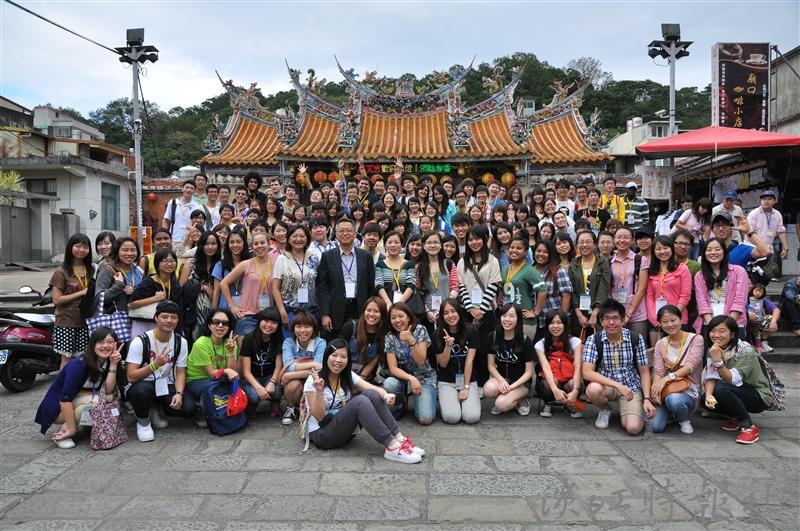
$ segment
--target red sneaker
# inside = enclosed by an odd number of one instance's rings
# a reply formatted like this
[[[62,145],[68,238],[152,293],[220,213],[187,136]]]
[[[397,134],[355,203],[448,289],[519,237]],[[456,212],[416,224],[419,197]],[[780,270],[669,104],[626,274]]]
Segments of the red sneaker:
[[[739,429],[739,425],[737,421],[733,420],[729,420],[728,422],[724,423],[720,428],[726,431],[738,431]]]
[[[753,444],[759,440],[759,429],[753,424],[750,428],[743,428],[737,437],[736,440],[737,443],[746,444]]]

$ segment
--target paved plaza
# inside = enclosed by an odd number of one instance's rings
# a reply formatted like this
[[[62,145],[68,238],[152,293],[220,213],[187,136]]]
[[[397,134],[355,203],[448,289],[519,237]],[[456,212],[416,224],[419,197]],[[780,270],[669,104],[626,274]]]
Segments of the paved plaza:
[[[734,443],[734,435],[719,429],[720,420],[696,417],[694,435],[682,435],[674,424],[663,434],[632,438],[622,433],[615,415],[608,431],[593,428],[594,408],[590,405],[585,419],[571,419],[557,409],[551,419],[513,414],[492,416],[486,399],[480,424],[449,426],[439,421],[428,427],[416,426],[407,415],[401,426],[429,453],[419,465],[405,465],[383,460],[380,446],[363,433],[344,449],[332,451],[311,450],[302,455],[297,424],[287,428],[262,414],[241,432],[220,438],[184,419],[174,419],[167,430],[157,430],[155,442],[139,443],[129,418],[130,441],[111,451],[91,451],[86,435],[78,438],[75,450],[58,450],[33,424],[34,413],[53,376],[40,377],[32,390],[15,396],[0,389],[0,529],[326,529],[666,529],[797,529],[800,518],[800,418],[800,373],[796,364],[775,364],[787,387],[787,411],[756,415],[762,439],[752,447]]]

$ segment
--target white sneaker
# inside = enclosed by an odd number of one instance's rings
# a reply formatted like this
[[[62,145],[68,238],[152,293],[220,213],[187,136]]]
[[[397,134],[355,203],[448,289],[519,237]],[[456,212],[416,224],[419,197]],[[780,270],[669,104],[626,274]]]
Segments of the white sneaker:
[[[601,429],[607,429],[609,425],[610,413],[610,409],[600,409],[596,420],[594,424],[596,428]]]
[[[413,452],[407,445],[399,444],[396,448],[392,449],[386,448],[384,454],[384,458],[391,461],[395,461],[407,464],[419,463],[422,458]]]
[[[292,424],[295,418],[295,408],[292,406],[288,406],[284,413],[282,420],[282,425],[287,426]]]
[[[552,417],[552,406],[549,404],[545,404],[539,414],[541,417],[550,418]]]
[[[142,425],[137,422],[137,436],[140,442],[149,442],[154,440],[154,433],[150,422],[146,425]]]
[[[56,441],[54,441],[57,446],[62,449],[70,449],[75,447],[76,446],[72,438],[67,438]]]
[[[584,416],[583,412],[577,409],[573,409],[566,406],[565,410],[570,416],[572,418],[581,418]]]
[[[769,345],[766,340],[762,340],[761,343],[762,349],[762,353],[770,353],[774,351],[774,348]]]
[[[500,415],[504,412],[502,412],[495,406],[493,406],[490,411],[491,414],[494,415]]]
[[[153,406],[150,410],[150,418],[152,426],[158,429],[163,429],[168,427],[168,423],[160,414],[158,406]]]
[[[412,452],[422,457],[426,456],[426,451],[422,448],[416,445],[416,443],[409,437],[405,437],[404,444],[408,445]]]
[[[526,397],[525,399],[521,399],[516,407],[517,413],[521,416],[525,416],[529,415],[530,411],[530,402]],[[521,401],[524,400],[524,402]]]
[[[687,420],[685,421],[679,422],[680,430],[682,433],[687,434],[691,434],[694,432],[693,427],[691,423],[691,421]]]

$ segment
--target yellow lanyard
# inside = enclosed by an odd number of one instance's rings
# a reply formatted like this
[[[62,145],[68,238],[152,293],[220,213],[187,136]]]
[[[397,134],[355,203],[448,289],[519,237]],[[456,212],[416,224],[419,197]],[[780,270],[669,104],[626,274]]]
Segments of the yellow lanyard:
[[[664,294],[663,289],[666,272],[662,269],[659,273],[660,297],[658,298],[663,299],[664,299]]]
[[[73,274],[77,278],[82,289],[86,289],[88,286],[88,278],[86,269],[82,267],[82,271],[80,274],[77,269],[73,265]]]
[[[590,290],[589,289],[589,277],[596,263],[596,259],[593,255],[590,267],[587,269],[584,265],[584,260],[581,256],[581,265],[583,272],[583,278],[585,293],[588,294]]]
[[[271,272],[271,261],[267,257],[266,263],[263,269],[259,266],[258,259],[254,257],[256,269],[258,273],[260,280],[262,291],[262,293],[265,293]]]
[[[390,272],[391,270],[398,292],[400,289],[400,278],[401,268],[396,269],[392,268],[389,266]],[[387,265],[388,267],[388,262]]]
[[[620,364],[621,346],[622,340],[620,337],[620,341],[616,343],[611,343],[612,350],[612,354],[614,359],[615,367],[619,368]]]
[[[513,270],[512,267],[513,264],[509,264],[507,271],[505,285],[506,289],[510,285],[513,279],[520,271],[525,264],[524,259],[523,262],[518,266],[516,270]]]
[[[159,277],[158,281],[166,295],[166,299],[168,300],[170,299],[171,285],[171,281],[168,281],[166,285],[162,282],[160,278]]]
[[[440,271],[436,271],[434,272],[431,268],[430,272],[431,280],[434,287],[434,292],[435,290],[438,294],[439,277]]]

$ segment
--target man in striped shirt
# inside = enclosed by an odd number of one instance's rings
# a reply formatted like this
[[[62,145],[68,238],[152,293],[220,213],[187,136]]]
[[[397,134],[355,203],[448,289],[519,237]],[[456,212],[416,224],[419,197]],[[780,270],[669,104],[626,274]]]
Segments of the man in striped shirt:
[[[649,205],[646,200],[637,196],[638,187],[635,182],[631,181],[626,184],[626,195],[624,199],[625,225],[635,231],[645,226],[649,225],[650,219],[650,212]]]

